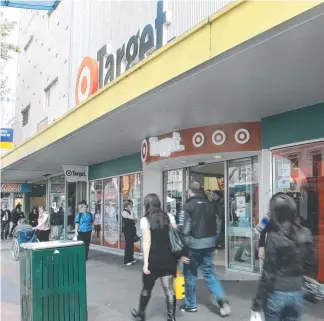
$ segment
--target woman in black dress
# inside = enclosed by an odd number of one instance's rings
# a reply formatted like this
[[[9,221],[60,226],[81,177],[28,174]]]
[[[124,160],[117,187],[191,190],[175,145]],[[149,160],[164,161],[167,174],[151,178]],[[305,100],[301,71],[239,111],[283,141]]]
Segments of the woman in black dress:
[[[144,260],[143,273],[143,286],[140,297],[138,311],[133,311],[133,316],[136,321],[145,321],[145,311],[148,303],[156,280],[160,279],[166,296],[167,312],[167,321],[175,321],[176,300],[173,285],[173,280],[176,274],[177,258],[173,255],[169,237],[169,232],[170,226],[175,226],[175,218],[170,214],[166,214],[161,208],[161,202],[156,194],[149,194],[144,198],[145,215],[141,220],[141,227],[143,239],[143,256]]]

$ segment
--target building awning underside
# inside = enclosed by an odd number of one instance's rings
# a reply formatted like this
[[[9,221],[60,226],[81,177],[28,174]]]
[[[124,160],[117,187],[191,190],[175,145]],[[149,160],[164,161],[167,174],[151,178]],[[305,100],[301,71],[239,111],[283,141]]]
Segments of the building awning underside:
[[[181,64],[192,58],[195,53],[186,49],[202,47],[202,39],[194,35],[190,43],[184,42],[174,45],[150,60],[109,88],[105,89],[83,104],[34,139],[38,145],[33,144],[33,139],[10,153],[3,158],[2,181],[7,182],[40,180],[42,175],[62,172],[62,164],[89,165],[139,152],[143,139],[186,128],[225,123],[253,121],[259,121],[265,117],[324,102],[324,32],[324,6],[320,5],[246,41],[180,74],[148,91],[110,109],[109,104],[115,99],[120,99],[134,90],[133,86],[147,86],[149,80],[154,81],[158,77],[177,68],[177,63]],[[51,138],[67,128],[72,128],[83,121],[87,118],[87,123],[49,144]],[[99,117],[89,120],[95,112],[104,108],[108,110]],[[32,146],[40,146],[42,141],[42,147],[34,151]],[[303,127],[303,123],[295,126]]]

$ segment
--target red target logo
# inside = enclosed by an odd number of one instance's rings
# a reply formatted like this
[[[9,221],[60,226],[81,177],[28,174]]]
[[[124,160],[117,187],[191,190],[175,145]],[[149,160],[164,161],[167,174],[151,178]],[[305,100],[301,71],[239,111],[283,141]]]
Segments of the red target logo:
[[[218,145],[223,145],[225,143],[226,139],[226,133],[225,135],[224,131],[220,130],[217,130],[213,132],[212,136],[212,140],[213,144]]]
[[[242,129],[238,129],[235,134],[235,141],[239,144],[246,144],[250,139],[250,134],[248,130],[241,128]]]
[[[88,97],[94,93],[98,90],[98,84],[99,70],[97,61],[90,57],[85,57],[80,66],[78,71],[76,83],[75,94],[75,101],[77,105],[88,98]]]
[[[192,144],[195,145],[193,146],[198,148],[204,145],[205,139],[204,135],[200,132],[196,132],[198,133],[195,133],[192,139]]]
[[[142,143],[141,150],[141,158],[143,163],[145,163],[148,155],[148,144],[146,139],[144,139]]]

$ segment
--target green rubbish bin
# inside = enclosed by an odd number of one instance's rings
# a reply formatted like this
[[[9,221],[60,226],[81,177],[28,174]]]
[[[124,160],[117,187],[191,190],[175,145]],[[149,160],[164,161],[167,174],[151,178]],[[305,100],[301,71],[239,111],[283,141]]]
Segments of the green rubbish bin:
[[[50,241],[52,242],[32,243],[25,243],[21,245],[20,252],[20,281],[21,303],[21,321],[87,321],[86,269],[84,243],[80,241]]]

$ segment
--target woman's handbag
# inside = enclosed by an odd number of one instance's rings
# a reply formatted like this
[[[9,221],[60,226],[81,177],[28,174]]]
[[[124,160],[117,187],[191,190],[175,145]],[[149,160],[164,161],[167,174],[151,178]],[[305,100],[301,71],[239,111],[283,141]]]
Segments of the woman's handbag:
[[[136,233],[133,237],[133,242],[135,243],[140,241],[140,239]]]
[[[304,277],[304,283],[303,287],[304,295],[304,299],[312,303],[316,303],[322,300],[324,296],[324,290],[321,284],[319,283],[315,280],[309,277],[305,276]]]
[[[169,237],[171,245],[172,252],[175,254],[181,255],[182,251],[183,251],[184,247],[183,243],[178,233],[174,228],[170,227],[169,232]]]

